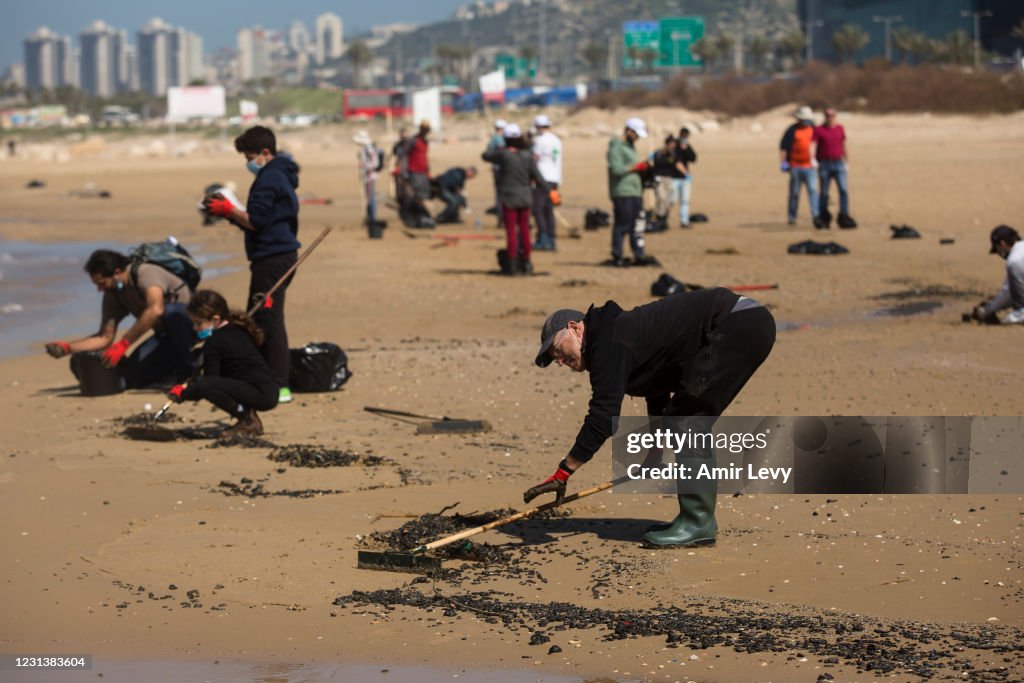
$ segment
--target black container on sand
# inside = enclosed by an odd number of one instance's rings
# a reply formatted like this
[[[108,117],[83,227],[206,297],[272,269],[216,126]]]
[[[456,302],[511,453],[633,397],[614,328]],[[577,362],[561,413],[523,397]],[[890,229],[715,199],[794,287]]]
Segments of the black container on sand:
[[[120,372],[115,368],[105,368],[102,363],[102,353],[98,351],[74,353],[71,358],[71,368],[73,373],[79,381],[81,395],[86,396],[101,396],[117,394],[123,392],[125,388],[125,382]]]

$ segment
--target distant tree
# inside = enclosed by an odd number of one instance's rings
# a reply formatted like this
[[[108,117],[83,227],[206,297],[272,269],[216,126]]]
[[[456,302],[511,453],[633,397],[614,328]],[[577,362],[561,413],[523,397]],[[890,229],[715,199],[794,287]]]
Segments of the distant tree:
[[[189,81],[188,86],[207,86],[207,81],[202,78],[196,78]]]
[[[345,54],[352,67],[354,75],[354,83],[358,88],[363,82],[363,75],[364,69],[373,61],[373,51],[364,40],[356,40],[351,43]]]
[[[957,30],[947,36],[945,43],[945,56],[953,63],[957,65],[964,65],[970,63],[973,58],[973,42],[966,32],[962,30]]]
[[[532,45],[522,45],[519,50],[519,56],[527,62],[532,62],[536,58],[537,54],[536,48]]]
[[[914,49],[916,44],[923,36],[907,26],[901,26],[892,31],[892,43],[898,54],[897,61],[907,61],[908,57],[914,54]]]
[[[778,41],[776,46],[780,54],[784,57],[792,61],[794,65],[799,64],[803,56],[806,45],[806,38],[803,32],[798,29],[789,32],[782,36]]]
[[[641,64],[647,72],[653,72],[653,68],[658,58],[658,50],[651,48],[646,48],[641,50],[639,56]]]
[[[735,36],[728,32],[721,32],[715,39],[716,46],[718,51],[719,60],[725,66],[726,70],[731,70],[734,64],[733,59],[734,51],[737,44],[737,40]]]
[[[832,39],[833,47],[842,62],[855,60],[856,53],[869,43],[870,37],[862,28],[857,25],[848,23],[843,26],[833,34]]]
[[[753,35],[747,42],[747,51],[750,56],[751,62],[756,71],[764,71],[767,57],[772,53],[773,47],[771,42],[765,35]]]
[[[581,52],[581,56],[587,64],[592,74],[597,72],[599,68],[607,59],[608,53],[607,46],[599,42],[591,41],[585,44]]]
[[[692,43],[690,49],[691,53],[701,60],[705,72],[709,71],[714,65],[718,58],[719,52],[717,42],[713,41],[706,37],[702,37]]]

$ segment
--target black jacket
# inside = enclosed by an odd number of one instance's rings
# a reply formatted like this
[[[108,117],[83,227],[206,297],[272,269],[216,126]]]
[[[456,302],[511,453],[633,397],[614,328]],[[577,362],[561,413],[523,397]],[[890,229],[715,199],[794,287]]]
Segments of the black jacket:
[[[496,164],[496,179],[497,193],[502,206],[514,209],[532,208],[533,197],[530,182],[534,181],[535,185],[539,190],[546,191],[550,188],[539,172],[531,151],[511,148],[502,148],[482,153],[482,158],[486,161]]]
[[[573,457],[583,462],[589,461],[593,455],[613,433],[612,418],[619,417],[624,394],[648,398],[648,412],[663,410],[671,393],[679,389],[682,381],[707,345],[708,337],[720,320],[729,314],[740,296],[722,287],[678,294],[624,312],[616,302],[610,300],[602,307],[591,306],[584,319],[583,359],[590,374],[592,394],[587,415],[570,452]]]
[[[290,159],[284,156],[275,156],[258,172],[249,192],[247,207],[250,222],[254,230],[244,230],[246,255],[249,261],[256,261],[272,256],[298,250],[301,245],[297,239],[299,202],[295,190],[298,186],[298,166]]]
[[[466,170],[460,167],[456,167],[449,169],[434,179],[438,186],[453,192],[460,192],[464,189],[466,177]]]
[[[242,327],[236,324],[229,324],[214,331],[203,347],[202,376],[207,377],[222,377],[240,380],[261,389],[278,386],[267,364],[249,333]],[[183,391],[182,398],[188,400],[196,400],[196,396],[190,394],[192,384]]]

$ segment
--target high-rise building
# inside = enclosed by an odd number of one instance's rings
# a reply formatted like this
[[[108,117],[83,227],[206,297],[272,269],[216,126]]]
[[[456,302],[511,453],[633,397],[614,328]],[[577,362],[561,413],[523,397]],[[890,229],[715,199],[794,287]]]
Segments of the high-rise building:
[[[332,13],[326,13],[317,17],[316,22],[315,49],[316,61],[318,65],[340,58],[344,52],[343,31],[343,23],[340,17]]]
[[[124,64],[124,32],[115,30],[104,22],[98,20],[82,31],[79,36],[80,52],[79,79],[82,90],[94,96],[109,97],[122,89],[124,78],[123,72]]]
[[[134,92],[140,90],[139,62],[138,55],[138,50],[136,46],[125,44],[122,54],[123,58],[123,67],[121,72],[123,77],[121,88],[124,91]]]
[[[202,39],[198,35],[181,28],[172,27],[161,19],[154,18],[139,30],[137,40],[139,80],[141,89],[153,95],[164,95],[169,87],[184,86],[193,80],[203,78],[202,53]]]
[[[241,82],[256,80],[272,76],[271,59],[271,33],[261,27],[254,27],[239,30],[237,34],[238,60],[238,75]]]
[[[292,53],[296,55],[309,53],[311,47],[311,40],[310,35],[306,26],[302,21],[296,20],[292,24],[288,31],[288,46]]]
[[[26,88],[31,91],[37,91],[43,88],[52,89],[62,85],[71,85],[76,79],[72,78],[72,57],[69,38],[60,36],[45,27],[41,27],[24,41]]]

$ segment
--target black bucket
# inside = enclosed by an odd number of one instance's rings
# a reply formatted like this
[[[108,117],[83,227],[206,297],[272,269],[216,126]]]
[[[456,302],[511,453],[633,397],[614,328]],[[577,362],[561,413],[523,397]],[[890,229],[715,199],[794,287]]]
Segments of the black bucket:
[[[381,239],[383,236],[383,225],[379,222],[375,222],[368,225],[368,235],[370,239]]]
[[[86,396],[101,396],[117,394],[123,392],[125,388],[125,382],[117,368],[105,368],[102,363],[102,352],[96,351],[75,353],[71,356],[71,365],[72,371],[79,381],[81,395]]]

